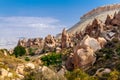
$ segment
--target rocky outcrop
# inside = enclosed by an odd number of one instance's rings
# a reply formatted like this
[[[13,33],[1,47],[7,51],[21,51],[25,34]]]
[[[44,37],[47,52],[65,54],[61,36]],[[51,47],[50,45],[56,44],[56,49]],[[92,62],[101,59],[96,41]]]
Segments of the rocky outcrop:
[[[98,41],[96,40],[98,39],[93,38],[88,35],[86,35],[82,41],[81,41],[79,46],[82,47],[90,47],[94,52],[98,50],[99,49],[101,49],[101,47]]]
[[[8,70],[7,70],[3,68],[1,68],[0,71],[0,78],[4,80],[6,76],[7,78],[8,75]]]
[[[44,65],[41,69],[42,74],[41,72],[42,76],[41,79],[44,80],[65,80],[67,79],[63,76],[59,74],[61,73],[56,73],[49,68],[45,66]]]
[[[106,25],[110,25],[113,17],[109,15],[108,14],[105,22]]]
[[[89,66],[89,65],[94,63],[96,58],[94,52],[100,49],[101,49],[101,47],[98,41],[94,38],[92,38],[87,35],[86,36],[79,44],[78,44],[74,50],[73,60],[74,64],[73,62],[74,66],[75,67],[79,68],[78,67],[84,68]]]
[[[36,46],[41,47],[44,45],[43,39],[41,38],[35,38],[31,39],[27,39],[29,40],[25,39],[22,39],[18,41],[18,46],[29,47],[36,45]]]
[[[42,53],[42,51],[44,47],[44,40],[41,38],[32,38],[28,39],[22,39],[18,41],[18,46],[21,46],[26,48],[26,50],[27,54],[31,54],[27,51],[29,51],[29,49],[33,49],[34,50],[35,48],[34,54],[38,54]]]
[[[120,12],[119,10],[118,14],[114,15],[114,19],[113,17],[111,24],[115,26],[120,26]]]
[[[95,18],[92,23],[92,24],[87,26],[85,32],[85,34],[89,34],[89,36],[97,38],[99,35],[100,37],[101,32],[103,32],[103,26],[104,26],[101,22],[100,20],[99,22],[99,20]]]
[[[74,64],[73,60],[74,62],[73,57],[73,53],[71,53],[69,57],[67,59],[65,63],[65,66],[67,70],[73,70],[74,68]]]
[[[20,40],[18,41],[18,45],[21,46],[26,47],[27,45],[27,40],[25,39]]]
[[[45,36],[45,41],[44,45],[45,43],[44,47],[45,51],[49,52],[54,51],[55,51],[56,43],[56,41],[54,37],[50,35],[49,34],[46,38]]]
[[[77,45],[74,49],[74,54],[69,56],[66,62],[66,68],[69,70],[71,70],[75,68],[83,68],[83,69],[88,67],[93,64],[94,64],[94,63],[96,59],[95,52],[100,49],[106,44],[106,40],[102,37],[98,37],[98,39],[93,38],[88,35],[86,35],[83,40],[79,43]]]
[[[108,11],[118,9],[120,8],[120,4],[113,4],[115,5],[110,5],[99,7],[95,9],[94,9],[91,11],[82,16],[81,19],[88,17],[90,17],[92,15],[96,15],[94,14],[105,12],[103,11]]]
[[[97,41],[98,41],[101,47],[102,49],[107,42],[106,39],[102,37],[98,37]]]
[[[62,48],[66,48],[69,47],[70,43],[70,38],[65,29],[65,27],[62,32],[61,44]]]
[[[25,66],[26,68],[35,69],[35,65],[32,63],[27,63]]]
[[[22,79],[24,78],[24,68],[25,68],[24,64],[18,64],[17,69],[16,67],[16,72],[19,78]]]

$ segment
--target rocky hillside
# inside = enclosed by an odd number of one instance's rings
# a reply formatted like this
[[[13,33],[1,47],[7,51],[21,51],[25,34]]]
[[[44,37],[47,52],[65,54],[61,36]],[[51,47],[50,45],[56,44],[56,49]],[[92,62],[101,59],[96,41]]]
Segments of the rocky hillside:
[[[95,9],[92,11],[88,13],[83,16],[80,22],[70,29],[69,30],[63,29],[62,33],[60,38],[55,38],[54,36],[50,35],[46,36],[44,39],[40,38],[26,39],[19,40],[17,45],[14,49],[13,51],[1,50],[0,55],[0,79],[5,80],[120,80],[120,27],[120,16],[119,5],[109,5],[111,6],[106,6]]]
[[[115,12],[118,12],[120,9],[120,4],[113,4],[115,5],[111,5],[99,7],[95,9],[94,9],[91,11],[82,16],[79,22],[74,25],[74,26],[67,30],[67,32],[73,34],[80,31],[83,31],[87,25],[91,24],[94,19],[94,18],[98,19],[104,23],[106,19],[107,15],[114,16]]]

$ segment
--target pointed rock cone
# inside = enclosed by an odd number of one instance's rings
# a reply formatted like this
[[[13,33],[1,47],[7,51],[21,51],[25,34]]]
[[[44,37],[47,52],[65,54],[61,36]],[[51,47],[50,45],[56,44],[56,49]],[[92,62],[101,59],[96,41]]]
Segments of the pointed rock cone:
[[[107,16],[105,23],[106,25],[110,25],[112,20],[112,16],[108,15]]]

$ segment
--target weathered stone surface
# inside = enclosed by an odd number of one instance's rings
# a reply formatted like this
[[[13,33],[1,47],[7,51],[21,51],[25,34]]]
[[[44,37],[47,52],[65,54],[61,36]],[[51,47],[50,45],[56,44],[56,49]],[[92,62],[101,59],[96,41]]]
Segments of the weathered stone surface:
[[[120,11],[116,14],[115,14],[113,19],[112,20],[111,24],[116,26],[120,26]]]
[[[56,47],[56,53],[60,53],[62,49],[60,47]]]
[[[4,78],[8,76],[8,71],[6,69],[2,68],[0,70],[0,78],[4,79]]]
[[[13,73],[9,72],[7,76],[11,78],[13,77]]]
[[[120,8],[120,4],[116,4],[114,5],[110,5],[99,7],[95,9],[94,9],[81,17],[81,19],[89,17],[92,15],[95,15],[97,13],[102,13],[102,12],[111,10],[118,9]]]
[[[49,34],[46,38],[45,36],[45,45],[44,49],[48,52],[49,51],[55,51],[56,43],[56,41],[54,37],[50,35]]]
[[[96,58],[95,59],[94,52],[90,47],[85,48],[87,49],[82,48],[77,50],[77,51],[78,52],[74,53],[73,60],[74,64],[73,62],[74,65],[74,68],[85,68],[94,63]]]
[[[73,55],[70,55],[67,60],[66,63],[66,68],[69,70],[71,70],[75,68],[83,68],[83,69],[88,67],[93,64],[94,64],[95,60],[96,62],[95,52],[100,49],[106,44],[106,40],[102,37],[98,37],[97,39],[93,38],[88,35],[87,35],[82,39],[84,40],[80,41],[74,49],[74,51]]]
[[[94,76],[98,76],[101,77],[106,74],[109,74],[111,71],[111,69],[107,68],[101,68],[99,69],[98,69],[94,75]]]
[[[98,37],[97,41],[98,41],[101,47],[102,49],[107,42],[106,39],[102,37]]]
[[[65,63],[65,66],[67,70],[73,70],[74,68],[74,64],[73,60],[74,62],[73,57],[73,52],[67,59]]]
[[[18,64],[17,68],[16,69],[16,73],[22,75],[24,74],[24,70],[25,66],[22,64]]]
[[[97,39],[91,37],[87,35],[86,35],[82,41],[81,42],[81,48],[82,46],[87,47],[91,47],[89,48],[93,49],[94,52],[98,50],[99,49],[101,49],[101,47],[98,41],[97,40]]]
[[[36,46],[40,47],[44,45],[44,42],[42,38],[35,38],[31,39],[27,39],[29,40],[25,39],[22,39],[18,41],[18,46],[29,47],[36,45]]]
[[[47,67],[45,66],[43,66],[42,71],[43,79],[46,80],[58,80],[58,78],[59,80],[58,75],[56,75],[56,73]]]
[[[92,23],[90,26],[90,24],[86,27],[85,34],[87,34],[91,37],[98,38],[96,37],[100,36],[101,32],[103,32],[103,25],[99,20],[95,18]]]
[[[110,25],[113,17],[109,15],[108,14],[105,22],[106,25]]]
[[[35,48],[38,49],[33,53],[36,54],[40,54],[42,51],[44,47],[44,40],[41,38],[33,38],[29,39],[22,39],[18,41],[18,46],[21,46],[26,48],[26,51],[28,55],[29,53],[27,49],[32,48],[30,49]]]
[[[25,66],[26,68],[35,69],[35,65],[32,63],[27,63]]]
[[[71,43],[70,37],[67,33],[65,29],[65,27],[62,32],[61,44],[62,48],[66,48],[70,47],[70,41]]]

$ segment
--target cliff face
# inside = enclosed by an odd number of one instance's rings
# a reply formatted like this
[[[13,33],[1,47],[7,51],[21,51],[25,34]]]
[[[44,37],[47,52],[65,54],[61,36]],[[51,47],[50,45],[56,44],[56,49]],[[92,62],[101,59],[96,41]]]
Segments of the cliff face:
[[[91,11],[82,16],[80,21],[73,26],[69,29],[67,31],[68,33],[75,34],[77,32],[81,32],[79,31],[84,32],[85,29],[87,25],[92,23],[92,22],[95,18],[98,19],[103,23],[104,23],[107,17],[107,15],[109,15],[113,17],[116,12],[117,14],[120,9],[120,4],[116,4],[114,5],[110,5],[101,7],[94,9]]]
[[[120,9],[120,4],[114,4],[116,5],[111,5],[99,7],[95,9],[94,9],[91,11],[83,15],[81,18],[82,19],[89,17],[92,17],[90,16],[94,15],[98,13],[101,13],[107,11],[118,9]]]

